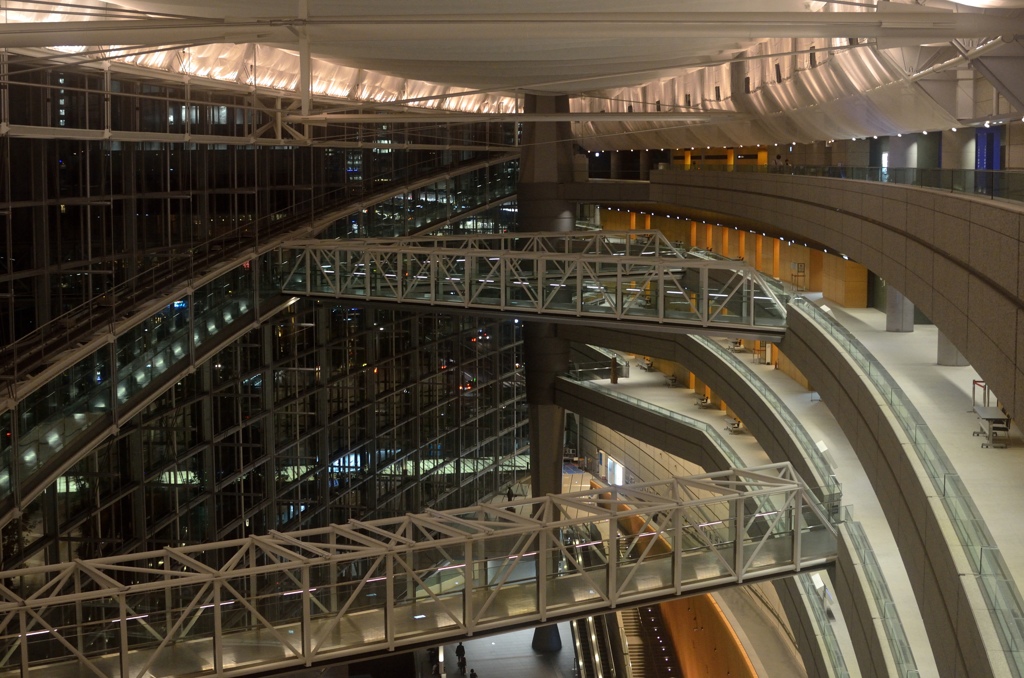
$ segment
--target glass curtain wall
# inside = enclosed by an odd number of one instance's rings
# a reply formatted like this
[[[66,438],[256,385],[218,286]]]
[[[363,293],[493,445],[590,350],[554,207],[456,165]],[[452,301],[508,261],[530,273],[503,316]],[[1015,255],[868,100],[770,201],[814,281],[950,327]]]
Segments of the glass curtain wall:
[[[0,566],[7,568],[261,533],[470,504],[528,472],[528,438],[518,324],[507,321],[343,306],[303,299],[230,344],[164,392],[43,491],[27,510],[0,530]],[[404,150],[403,144],[512,140],[509,129],[484,126],[456,137],[441,126],[335,125],[304,130],[318,145],[258,142],[274,132],[274,107],[260,96],[157,81],[110,71],[50,67],[4,55],[0,63],[9,85],[3,99],[2,121],[15,128],[64,128],[69,138],[43,130],[0,137],[0,344],[6,345],[83,303],[102,308],[109,290],[172,258],[216,257],[214,238],[253,230],[251,225],[313,212],[473,157],[469,151]],[[397,214],[394,202],[366,216],[366,226],[432,220],[429,189],[404,201],[424,213]],[[0,454],[7,469],[18,452],[18,421],[11,411],[0,411]],[[151,369],[150,365],[121,364],[115,350],[114,363],[81,365],[80,389],[125,370]],[[170,346],[176,324],[141,325],[121,342],[147,341],[164,331]],[[476,217],[472,231],[505,227],[511,218],[505,213]],[[148,140],[102,139],[95,131],[130,132]],[[485,174],[453,189],[468,194]]]

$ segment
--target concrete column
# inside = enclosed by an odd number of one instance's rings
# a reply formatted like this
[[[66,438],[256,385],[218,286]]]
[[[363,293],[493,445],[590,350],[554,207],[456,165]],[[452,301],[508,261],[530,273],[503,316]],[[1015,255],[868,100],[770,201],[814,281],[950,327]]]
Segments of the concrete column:
[[[649,180],[650,176],[651,162],[649,150],[644,150],[639,152],[639,179],[645,181]]]
[[[562,458],[564,439],[564,409],[554,404],[554,384],[557,376],[569,370],[569,342],[556,336],[556,325],[541,321],[530,321],[524,324],[524,352],[526,379],[526,396],[530,420],[531,491],[535,497],[561,492]],[[573,158],[570,123],[566,122],[535,122],[523,124],[520,182],[518,191],[519,231],[570,231],[575,226],[575,204],[559,197],[559,185],[573,180]],[[525,113],[569,112],[569,101],[566,95],[544,96],[527,94],[525,98]],[[538,651],[555,651],[561,647],[557,626],[553,624],[535,629],[534,646]],[[612,155],[613,178],[616,171],[616,154]]]
[[[966,366],[970,364],[950,340],[941,332],[939,331],[937,345],[937,364],[944,366]]]
[[[912,332],[914,328],[914,305],[901,293],[891,285],[886,285],[886,332]]]
[[[561,492],[561,464],[564,430],[564,411],[554,404],[554,382],[556,377],[568,370],[569,343],[557,337],[554,325],[541,321],[528,321],[524,327],[524,351],[527,385],[527,402],[530,411],[532,482],[534,496]],[[519,191],[520,231],[569,231],[574,227],[575,205],[571,202],[558,197],[560,184],[571,182],[573,163],[570,125],[565,122],[539,122],[524,124],[523,133],[524,140]],[[526,95],[526,112],[568,112],[568,96]]]
[[[561,492],[562,456],[564,441],[564,409],[554,403],[554,379],[568,371],[569,359],[569,342],[556,336],[555,324],[531,321],[524,325],[524,343],[527,401],[530,419],[531,467],[531,485],[533,495],[537,497]]]
[[[622,169],[621,171],[622,157],[618,151],[610,151],[610,179],[621,179]]]

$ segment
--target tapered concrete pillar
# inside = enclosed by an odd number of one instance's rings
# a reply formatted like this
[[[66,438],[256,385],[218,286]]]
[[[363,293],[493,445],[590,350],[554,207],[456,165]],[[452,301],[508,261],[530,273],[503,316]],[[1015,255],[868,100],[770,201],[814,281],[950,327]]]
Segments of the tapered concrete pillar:
[[[886,288],[886,332],[912,332],[914,328],[914,305],[901,293],[889,284]]]
[[[937,345],[937,364],[944,366],[967,366],[969,363],[952,342],[941,332],[939,331]]]
[[[524,325],[524,351],[527,398],[530,419],[531,481],[533,495],[539,497],[549,493],[560,493],[564,439],[564,409],[554,404],[554,380],[569,369],[569,342],[558,338],[553,323],[530,320]],[[570,124],[566,122],[535,122],[524,124],[518,196],[519,220],[517,230],[526,232],[547,231],[571,231],[575,223],[575,203],[559,197],[560,184],[573,182],[573,155]],[[525,95],[525,113],[569,113],[568,96]],[[553,624],[536,628],[533,645],[538,652],[556,651],[562,647],[557,626]]]
[[[564,439],[564,410],[554,404],[554,385],[556,377],[568,371],[569,355],[568,342],[557,337],[554,324],[531,320],[524,324],[524,352],[527,386],[527,402],[530,411],[531,439],[532,488],[534,496],[561,492],[561,462]],[[571,231],[575,221],[575,203],[558,198],[560,186],[573,180],[573,156],[570,125],[566,122],[538,122],[524,124],[519,195],[519,231]],[[526,113],[568,112],[568,97],[526,95]]]
[[[533,650],[543,653],[560,651],[562,647],[557,625],[552,624],[547,626],[538,627],[535,631],[531,646]]]
[[[526,391],[530,421],[532,495],[539,497],[549,493],[561,493],[562,457],[564,442],[564,409],[554,404],[554,387],[556,378],[569,370],[569,342],[556,336],[556,328],[552,323],[528,322],[524,328]]]
[[[573,229],[575,221],[574,202],[558,198],[559,184],[572,183],[574,164],[570,122],[533,122],[523,124],[523,144],[520,165],[520,183],[518,191],[519,223],[517,231],[565,231]],[[525,113],[569,113],[568,96],[551,96],[525,95]]]

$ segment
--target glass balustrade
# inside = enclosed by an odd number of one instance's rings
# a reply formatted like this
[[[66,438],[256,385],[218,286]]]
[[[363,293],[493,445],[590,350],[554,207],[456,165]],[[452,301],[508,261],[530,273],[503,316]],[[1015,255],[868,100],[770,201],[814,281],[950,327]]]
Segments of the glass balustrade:
[[[701,167],[701,171],[722,171],[744,173],[763,173],[826,177],[921,187],[1015,201],[1024,201],[1024,171],[1014,170],[986,170],[964,169],[866,167],[841,166],[801,165],[785,167],[783,171],[764,165],[737,165],[733,166],[706,164]]]
[[[1006,563],[957,472],[908,396],[885,369],[848,329],[805,298],[792,299],[792,306],[799,309],[842,349],[852,363],[858,366],[894,416],[910,442],[910,446],[925,470],[925,474],[948,516],[962,551],[977,577],[1004,652],[1013,669],[1024,676],[1024,631],[1016,621],[1024,617],[1024,603]]]

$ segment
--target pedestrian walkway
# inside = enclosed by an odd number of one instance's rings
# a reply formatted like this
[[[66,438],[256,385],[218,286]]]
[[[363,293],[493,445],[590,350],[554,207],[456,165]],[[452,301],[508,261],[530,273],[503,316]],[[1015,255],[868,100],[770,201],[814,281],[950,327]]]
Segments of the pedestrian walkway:
[[[1006,449],[981,448],[981,439],[971,434],[979,427],[973,411],[972,382],[979,377],[973,367],[952,367],[936,365],[938,332],[934,325],[917,325],[912,333],[886,333],[884,313],[874,309],[844,309],[830,302],[834,316],[874,354],[911,398],[958,471],[1016,579],[1024,575],[1024,545],[1015,522],[1006,517],[1024,514],[1024,494],[1018,490],[1024,483],[1024,438],[1015,423]],[[917,604],[890,530],[869,481],[852,446],[831,413],[819,398],[770,365],[756,365],[750,352],[737,353],[779,394],[816,441],[823,441],[844,493],[843,503],[864,526],[894,598],[921,675],[938,675]],[[630,378],[621,378],[616,386],[603,381],[605,386],[725,429],[730,419],[724,411],[694,407],[695,394],[689,389],[666,387],[663,373],[632,370]],[[513,663],[531,655],[532,630],[472,641],[486,656],[489,647],[501,648],[502,654],[520,655],[507,663],[468,662],[484,678],[508,672]],[[727,436],[741,458],[749,465],[769,463],[768,457],[750,434]],[[537,655],[531,669],[514,673],[542,677],[575,674],[544,671],[547,664]],[[743,625],[750,644],[757,644],[757,625]],[[571,656],[568,628],[562,633],[563,653]],[[515,487],[516,494],[528,494],[528,484]],[[846,646],[843,652],[852,659],[852,647]]]

